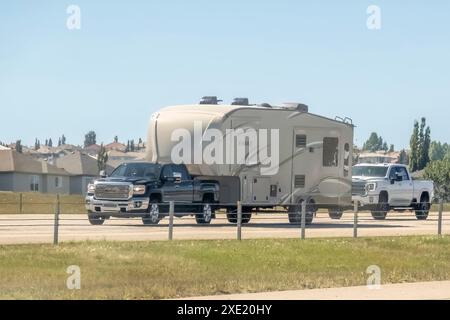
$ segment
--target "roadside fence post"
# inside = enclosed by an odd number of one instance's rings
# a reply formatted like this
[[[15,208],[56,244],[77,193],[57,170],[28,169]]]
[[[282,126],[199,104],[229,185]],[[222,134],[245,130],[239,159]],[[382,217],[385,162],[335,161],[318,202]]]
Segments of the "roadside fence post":
[[[169,210],[169,235],[168,237],[170,241],[173,240],[173,230],[174,212],[174,201],[170,201]]]
[[[242,238],[241,239],[242,233],[242,205],[240,201],[238,201],[237,204],[237,240],[239,240],[239,242]]]
[[[19,213],[21,214],[23,211],[23,195],[21,192],[19,195]]]
[[[301,204],[301,239],[305,239],[305,235],[306,219],[306,200],[304,200]]]
[[[358,201],[354,201],[354,217],[353,234],[353,238],[357,238],[358,234],[358,217],[359,205]]]
[[[438,236],[441,236],[442,234],[442,224],[443,206],[443,200],[442,196],[439,200],[439,206],[438,223]]]
[[[59,228],[59,223],[60,205],[60,196],[58,193],[56,196],[57,198],[55,210],[54,223],[54,233],[53,244],[56,245],[58,244]]]

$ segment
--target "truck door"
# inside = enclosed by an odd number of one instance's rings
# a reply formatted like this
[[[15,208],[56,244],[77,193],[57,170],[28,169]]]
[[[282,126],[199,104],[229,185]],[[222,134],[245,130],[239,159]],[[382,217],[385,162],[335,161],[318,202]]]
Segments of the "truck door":
[[[390,184],[389,190],[390,206],[409,206],[412,201],[413,187],[412,182],[405,168],[401,166],[392,166],[390,170],[389,176]]]
[[[163,201],[166,202],[170,201],[181,202],[192,202],[193,198],[193,182],[190,178],[187,172],[185,167],[182,165],[169,164],[164,166],[162,170],[161,177],[163,181]]]

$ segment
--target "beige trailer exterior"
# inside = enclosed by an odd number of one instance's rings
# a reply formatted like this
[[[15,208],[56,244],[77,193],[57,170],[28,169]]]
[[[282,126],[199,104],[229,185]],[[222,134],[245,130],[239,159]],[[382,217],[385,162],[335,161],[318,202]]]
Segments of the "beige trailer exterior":
[[[162,163],[172,162],[172,150],[180,142],[171,140],[173,131],[181,128],[192,134],[193,140],[192,148],[200,144],[203,151],[208,143],[201,138],[195,139],[195,124],[201,122],[201,129],[204,135],[206,129],[219,129],[226,141],[227,129],[278,129],[279,137],[278,145],[279,167],[275,174],[261,175],[261,162],[252,166],[226,163],[212,164],[199,163],[195,164],[187,163],[191,174],[218,176],[239,176],[241,185],[240,196],[243,204],[254,207],[295,204],[304,199],[312,199],[318,208],[347,207],[351,205],[351,176],[353,141],[353,126],[350,122],[331,119],[309,113],[306,106],[295,104],[285,107],[223,105],[206,105],[202,104],[166,107],[153,114],[149,123],[147,150],[147,160]],[[269,137],[268,150],[273,149]],[[239,146],[234,143],[234,155]],[[258,160],[260,154],[262,150],[258,146]],[[224,154],[228,151],[224,145]]]

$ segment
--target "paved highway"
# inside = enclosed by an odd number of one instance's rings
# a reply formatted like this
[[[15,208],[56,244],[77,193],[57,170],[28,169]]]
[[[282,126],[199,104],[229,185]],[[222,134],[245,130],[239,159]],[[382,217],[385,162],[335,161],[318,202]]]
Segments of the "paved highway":
[[[168,240],[168,219],[163,219],[157,226],[144,226],[140,219],[110,219],[101,226],[91,226],[84,214],[78,215],[60,215],[59,241],[106,240]],[[405,212],[403,213],[390,213],[385,221],[377,221],[372,219],[369,213],[359,213],[358,236],[387,236],[410,235],[426,235],[437,234],[437,213],[431,213],[427,221],[417,221],[413,213]],[[40,215],[17,214],[13,215],[0,215],[0,244],[41,243],[49,243],[53,241],[53,215]],[[214,220],[211,225],[197,225],[192,217],[174,218],[174,240],[197,239],[236,239],[236,226],[228,223],[222,214],[218,219]],[[264,214],[253,215],[250,224],[242,226],[242,239],[267,238],[293,238],[300,237],[300,227],[288,224],[286,215]],[[306,237],[351,237],[353,233],[353,216],[351,212],[345,213],[341,220],[331,220],[327,214],[319,212],[312,225],[306,228]],[[446,212],[443,218],[443,233],[450,234],[450,213]]]

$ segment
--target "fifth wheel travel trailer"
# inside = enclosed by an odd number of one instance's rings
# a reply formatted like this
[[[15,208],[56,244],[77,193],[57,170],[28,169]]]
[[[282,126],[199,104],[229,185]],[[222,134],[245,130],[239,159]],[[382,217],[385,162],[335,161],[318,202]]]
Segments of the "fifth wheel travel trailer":
[[[341,118],[331,119],[310,113],[306,104],[292,103],[276,106],[272,106],[268,104],[250,105],[246,98],[237,98],[231,105],[219,104],[216,97],[204,97],[200,104],[171,106],[162,109],[152,115],[148,129],[147,160],[156,163],[184,163],[192,176],[205,177],[218,181],[220,186],[219,200],[215,207],[229,210],[228,219],[231,223],[236,221],[235,210],[237,201],[241,201],[243,211],[248,222],[253,209],[283,207],[287,209],[290,223],[300,224],[302,202],[307,201],[306,224],[311,223],[317,209],[322,208],[328,209],[331,218],[340,218],[344,209],[352,206],[352,179],[351,175],[354,126],[349,118]]]

